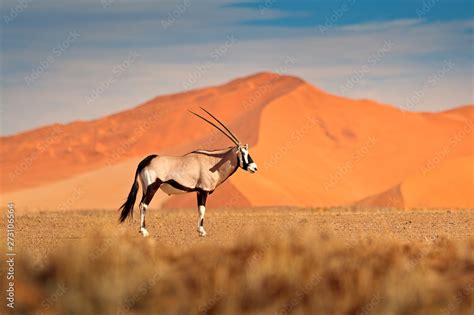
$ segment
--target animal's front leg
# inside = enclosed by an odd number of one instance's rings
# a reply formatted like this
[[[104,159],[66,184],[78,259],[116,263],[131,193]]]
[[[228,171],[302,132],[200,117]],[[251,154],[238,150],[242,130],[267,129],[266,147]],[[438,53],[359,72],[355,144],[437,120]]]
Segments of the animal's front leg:
[[[205,206],[200,205],[199,208],[198,225],[197,230],[199,233],[199,235],[203,237],[207,235],[207,234],[204,228],[204,224]]]
[[[146,204],[142,203],[141,202],[139,207],[140,209],[140,233],[145,237],[149,236],[149,233],[146,228],[145,221],[145,217],[147,206]]]
[[[206,230],[205,232],[204,226],[205,206],[208,192],[203,191],[198,191],[197,195],[198,209],[198,215],[197,230],[199,234],[199,236],[203,237],[207,235]]]

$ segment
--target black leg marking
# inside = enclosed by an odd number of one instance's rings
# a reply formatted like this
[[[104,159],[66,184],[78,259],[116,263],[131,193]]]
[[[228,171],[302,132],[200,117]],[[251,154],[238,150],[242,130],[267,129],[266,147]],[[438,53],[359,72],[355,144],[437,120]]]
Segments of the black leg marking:
[[[147,187],[145,197],[144,195],[143,201],[145,205],[149,205],[149,204],[152,200],[156,192],[159,188],[161,185],[161,181],[158,181],[157,179],[157,181]]]
[[[197,193],[197,201],[198,207],[202,205],[203,206],[207,205],[206,204],[208,193],[207,191],[199,190]]]
[[[156,182],[150,185],[146,188],[141,201],[144,205],[148,206],[152,200],[156,192],[159,188],[161,185],[161,181],[157,180]],[[146,220],[144,215],[143,220],[143,227],[146,228]]]
[[[206,235],[206,233],[204,229],[204,219],[205,207],[208,194],[208,191],[198,190],[197,193],[197,201],[199,217],[198,218],[198,231],[201,237]],[[201,206],[203,207],[202,212],[201,210]]]

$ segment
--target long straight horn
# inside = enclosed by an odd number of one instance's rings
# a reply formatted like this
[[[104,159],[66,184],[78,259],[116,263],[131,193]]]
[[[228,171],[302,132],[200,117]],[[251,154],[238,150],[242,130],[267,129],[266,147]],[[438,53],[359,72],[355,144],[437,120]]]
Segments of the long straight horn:
[[[230,129],[226,126],[218,119],[215,116],[205,109],[201,107],[199,107],[213,118],[224,128],[225,128],[234,139],[234,141],[237,143],[235,144],[239,144],[241,143],[240,141]]]
[[[202,119],[213,126],[214,127],[220,131],[226,136],[233,142],[237,145],[241,144],[237,141],[235,139],[225,132],[220,128],[212,122],[198,114],[191,111],[189,111],[189,112]]]

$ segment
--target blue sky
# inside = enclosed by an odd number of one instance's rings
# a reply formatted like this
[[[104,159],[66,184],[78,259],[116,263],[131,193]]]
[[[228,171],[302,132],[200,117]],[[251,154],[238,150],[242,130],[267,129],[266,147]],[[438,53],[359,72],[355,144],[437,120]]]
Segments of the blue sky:
[[[464,19],[468,19],[472,18],[472,1],[460,0],[389,0],[382,1],[370,0],[332,0],[283,1],[273,0],[266,1],[246,1],[231,3],[228,7],[248,8],[257,9],[261,11],[268,9],[275,9],[285,13],[283,16],[270,19],[246,19],[242,23],[250,25],[266,25],[288,27],[306,27],[317,26],[326,22],[326,19],[345,4],[350,8],[344,16],[335,23],[338,25],[346,25],[364,23],[368,21],[387,21],[401,19],[415,19],[423,17],[428,21],[443,21]]]
[[[155,96],[220,83],[260,71],[271,71],[296,75],[328,92],[353,98],[369,98],[406,109],[420,111],[438,111],[473,102],[473,1],[455,0],[398,0],[288,1],[268,0],[239,2],[202,0],[156,1],[93,0],[72,2],[56,1],[17,0],[3,2],[1,10],[1,135],[8,135],[55,122],[91,119],[135,106]]]

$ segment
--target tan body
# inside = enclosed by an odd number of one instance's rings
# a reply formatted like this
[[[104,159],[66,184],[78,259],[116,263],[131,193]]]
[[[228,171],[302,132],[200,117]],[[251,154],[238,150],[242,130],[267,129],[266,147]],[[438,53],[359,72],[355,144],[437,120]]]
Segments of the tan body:
[[[176,157],[168,156],[158,156],[149,162],[151,163],[141,171],[140,176],[143,187],[147,187],[157,181],[161,182],[160,189],[169,195],[201,190],[208,192],[212,192],[230,176],[236,171],[239,166],[238,156],[238,150],[235,146],[227,149],[212,151],[200,150],[192,152],[183,156]]]

